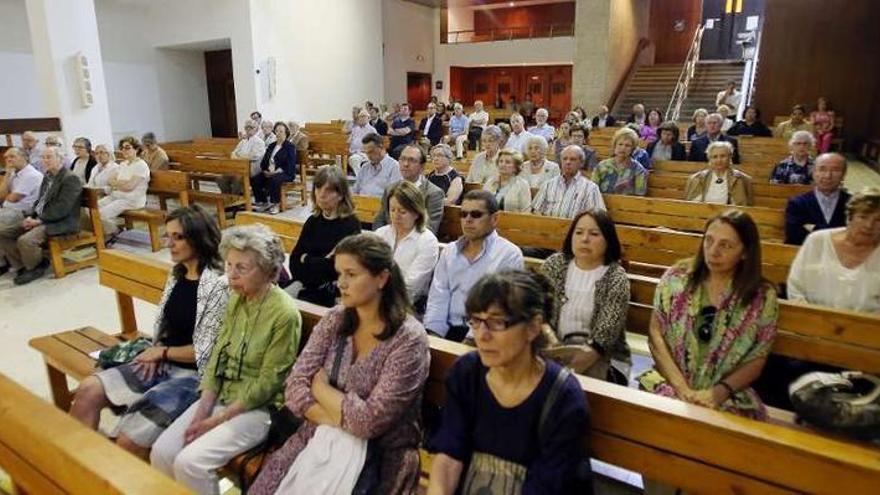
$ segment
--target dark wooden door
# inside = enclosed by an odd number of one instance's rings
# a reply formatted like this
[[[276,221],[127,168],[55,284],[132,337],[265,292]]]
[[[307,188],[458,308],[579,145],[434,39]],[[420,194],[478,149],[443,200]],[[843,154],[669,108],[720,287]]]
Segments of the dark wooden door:
[[[650,13],[650,27],[651,39],[655,46],[655,64],[682,63],[686,60],[695,32],[701,21],[702,5],[702,0],[665,0],[661,2],[652,2]]]
[[[231,48],[226,50],[206,51],[205,56],[206,76],[212,137],[237,137],[235,90],[232,67],[232,61]]]
[[[430,73],[423,73],[407,72],[407,100],[414,111],[424,110],[430,100],[432,79]]]
[[[505,71],[498,74],[495,79],[495,104],[496,108],[502,108],[506,107],[510,100],[511,96],[517,96],[513,77]],[[517,101],[521,101],[521,98],[517,97]]]
[[[548,109],[551,121],[556,123],[560,122],[572,107],[572,71],[570,66],[553,69],[550,75],[549,88],[549,102]]]

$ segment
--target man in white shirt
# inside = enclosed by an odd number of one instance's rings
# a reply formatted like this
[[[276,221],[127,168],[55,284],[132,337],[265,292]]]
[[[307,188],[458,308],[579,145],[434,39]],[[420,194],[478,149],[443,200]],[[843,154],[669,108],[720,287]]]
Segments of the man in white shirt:
[[[716,107],[723,105],[725,105],[730,108],[734,116],[738,113],[739,106],[742,98],[742,93],[736,89],[737,85],[736,81],[730,80],[726,83],[726,88],[718,93],[716,97]]]
[[[543,183],[540,187],[532,203],[533,212],[539,215],[566,218],[573,218],[580,212],[590,209],[606,209],[599,187],[580,173],[584,165],[585,157],[583,149],[576,145],[569,145],[561,152],[560,175]]]
[[[504,147],[515,149],[525,156],[526,152],[527,140],[533,135],[525,130],[525,124],[523,116],[518,113],[513,113],[510,118],[510,122],[512,131]]]
[[[484,106],[482,100],[476,100],[474,103],[474,110],[469,116],[469,130],[468,135],[469,147],[472,151],[476,149],[483,131],[489,125],[489,114],[484,110]]]
[[[244,126],[244,136],[239,142],[230,157],[234,159],[246,159],[250,161],[250,176],[253,177],[261,172],[260,164],[266,150],[266,144],[259,134],[259,128],[253,120],[247,120]],[[240,179],[236,177],[229,176],[225,176],[217,179],[218,186],[223,193],[230,194],[241,194],[243,190]]]
[[[554,126],[548,124],[547,122],[549,115],[548,111],[544,108],[539,108],[535,113],[536,125],[529,128],[527,131],[533,135],[543,136],[549,145],[555,138],[555,130]]]
[[[370,134],[378,134],[377,130],[369,123],[370,113],[365,110],[361,110],[358,114],[350,131],[348,139],[350,156],[348,162],[352,172],[356,175],[362,163],[368,160],[363,151],[363,145],[362,141],[364,137]]]
[[[26,161],[27,155],[21,148],[9,148],[4,155],[6,174],[0,178],[0,236],[10,233],[18,228],[26,216],[32,213],[34,205],[39,197],[39,190],[44,176]],[[4,257],[0,256],[0,276],[10,270]]]

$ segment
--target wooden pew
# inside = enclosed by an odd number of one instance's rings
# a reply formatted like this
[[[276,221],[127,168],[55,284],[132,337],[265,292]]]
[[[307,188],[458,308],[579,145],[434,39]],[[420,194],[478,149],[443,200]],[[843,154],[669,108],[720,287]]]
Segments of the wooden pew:
[[[577,377],[592,407],[591,429],[584,436],[593,458],[642,473],[648,478],[695,492],[778,493],[812,492],[819,493],[873,493],[880,490],[880,460],[876,449],[820,435],[803,429],[752,420],[589,378]],[[130,295],[156,302],[162,286],[155,281],[156,262],[135,255],[107,250],[102,260],[102,273],[117,272],[118,280],[102,279],[102,284]],[[431,368],[424,399],[431,404],[442,405],[445,399],[444,379],[455,360],[472,348],[430,336]],[[323,315],[326,309],[299,301],[306,333]],[[133,310],[120,306],[120,310],[134,316]],[[166,263],[163,270],[166,276],[170,266]],[[72,352],[69,347],[54,352]],[[143,260],[146,275],[141,277]]]
[[[653,161],[651,174],[672,174],[689,176],[695,173],[706,169],[708,165],[706,162],[674,161]],[[740,164],[733,167],[750,176],[754,183],[768,182],[771,173],[775,164]]]
[[[52,406],[0,373],[0,467],[11,477],[16,493],[45,494],[132,494],[189,494],[191,491],[110,442],[98,433],[87,428],[60,410]]]
[[[777,209],[758,207],[736,207],[724,205],[690,202],[681,200],[605,194],[603,196],[606,206],[616,223],[652,227],[661,226],[673,229],[702,233],[708,219],[729,209],[733,208],[747,212],[756,223],[762,240],[777,241],[784,239],[784,211]]]
[[[165,222],[167,211],[165,200],[168,196],[176,196],[180,207],[185,207],[189,205],[189,190],[191,179],[187,172],[155,170],[151,172],[148,193],[159,196],[161,204],[161,209],[150,208],[146,207],[134,210],[128,210],[121,215],[124,220],[127,229],[132,228],[134,222],[146,222],[150,236],[151,250],[155,252],[161,250],[161,239],[158,228]]]
[[[48,248],[54,276],[59,279],[74,271],[97,264],[100,253],[105,247],[104,233],[98,208],[98,189],[83,187],[81,199],[81,206],[87,210],[92,231],[82,230],[76,234],[61,236],[49,236],[48,241]],[[67,250],[90,246],[94,246],[95,255],[76,261],[65,261],[62,254]]]
[[[752,182],[755,198],[755,206],[784,210],[790,197],[811,191],[813,187],[809,185],[793,184],[772,184],[765,181],[756,180]],[[684,199],[684,193],[688,176],[676,174],[653,173],[648,176],[648,197],[658,198]]]
[[[218,221],[221,229],[225,229],[227,225],[225,209],[229,207],[241,205],[248,211],[252,210],[252,193],[250,181],[250,161],[243,159],[236,159],[224,158],[220,159],[202,158],[184,153],[173,153],[170,157],[172,161],[172,167],[176,170],[190,173],[193,185],[189,188],[189,196],[191,201],[202,201],[214,204],[217,212]],[[205,176],[234,176],[242,182],[242,195],[219,193],[202,191],[197,188],[198,179]]]

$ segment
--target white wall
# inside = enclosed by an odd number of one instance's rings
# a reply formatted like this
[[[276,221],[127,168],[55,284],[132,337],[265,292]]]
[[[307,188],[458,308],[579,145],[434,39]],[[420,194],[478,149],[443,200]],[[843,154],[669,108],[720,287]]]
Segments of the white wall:
[[[251,14],[254,61],[261,73],[256,78],[257,108],[270,120],[324,121],[347,117],[352,105],[369,100],[376,102],[383,102],[382,39],[382,0],[309,0],[293,2],[286,0],[251,0]],[[275,80],[277,91],[270,98],[268,64],[270,57],[275,59]]]
[[[384,101],[388,103],[405,101],[407,96],[406,72],[434,73],[434,50],[439,31],[435,31],[435,21],[439,22],[438,10],[400,0],[382,0],[384,43],[384,78],[385,84]]]
[[[0,0],[0,65],[3,69],[3,89],[0,93],[0,118],[24,118],[49,117],[38,92],[26,10],[24,0]]]

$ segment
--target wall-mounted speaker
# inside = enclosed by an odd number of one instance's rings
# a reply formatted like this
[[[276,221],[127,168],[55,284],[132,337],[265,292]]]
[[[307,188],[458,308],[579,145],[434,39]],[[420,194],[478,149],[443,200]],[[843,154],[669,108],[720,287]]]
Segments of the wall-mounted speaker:
[[[75,56],[75,64],[77,77],[80,87],[81,103],[84,108],[90,107],[94,102],[94,98],[92,90],[91,75],[91,71],[87,57],[82,52],[78,52]]]

